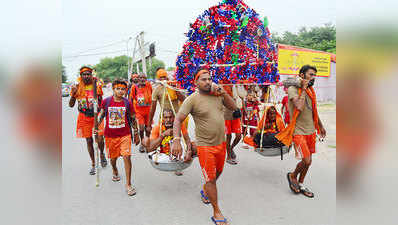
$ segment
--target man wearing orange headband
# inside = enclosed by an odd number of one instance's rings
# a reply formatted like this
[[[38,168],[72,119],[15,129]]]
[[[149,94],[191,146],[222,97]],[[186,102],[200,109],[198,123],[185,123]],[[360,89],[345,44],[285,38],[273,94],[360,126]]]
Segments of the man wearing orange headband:
[[[130,81],[128,85],[127,96],[130,96],[131,92],[131,90],[132,86],[136,85],[138,82],[139,75],[137,74],[132,74],[130,80],[128,81]]]
[[[161,107],[161,108],[168,109],[173,109],[173,107],[176,114],[179,110],[179,101],[182,102],[185,100],[185,96],[178,91],[176,91],[170,88],[166,88],[162,85],[158,85],[155,89],[152,94],[152,102],[150,112],[149,120],[146,127],[147,131],[147,132],[151,132],[153,119],[154,115],[156,111],[157,103],[159,103]],[[167,81],[169,80],[168,76],[167,71],[161,68],[159,68],[156,73],[158,81]],[[169,103],[171,102],[172,104]]]
[[[126,179],[126,190],[128,195],[131,196],[136,194],[135,188],[131,185],[131,155],[132,135],[131,126],[134,130],[134,140],[137,145],[138,143],[138,131],[135,120],[135,111],[130,101],[123,97],[127,90],[127,82],[117,79],[112,82],[113,96],[105,98],[101,106],[101,111],[99,114],[99,121],[102,121],[106,116],[105,136],[106,148],[109,159],[110,157],[113,171],[112,181],[116,182],[120,181],[120,178],[117,167],[117,160],[119,157],[123,157]]]
[[[139,126],[140,140],[144,140],[144,135],[145,127],[148,123],[152,100],[152,86],[147,80],[146,75],[142,73],[138,77],[137,85],[132,85],[129,98],[134,105],[136,111],[138,124]],[[145,152],[145,149],[141,142],[139,149],[140,152]],[[151,132],[146,131],[146,135],[148,138]]]
[[[92,68],[84,66],[80,70],[80,76],[79,83],[71,87],[71,97],[69,103],[70,108],[74,107],[76,100],[78,101],[78,109],[79,113],[77,121],[77,128],[76,133],[78,138],[85,138],[86,140],[88,150],[91,160],[92,166],[89,173],[91,175],[95,175],[95,161],[92,132],[94,127],[94,110],[93,106],[94,98],[94,90],[93,81]],[[98,143],[101,154],[101,166],[106,168],[107,162],[104,153],[103,126],[103,122],[99,126],[101,130],[99,133],[99,143]],[[102,87],[98,81],[97,86],[98,104],[101,103],[103,94]]]
[[[223,108],[224,106],[231,110],[236,110],[238,109],[232,97],[221,88],[213,83],[208,70],[202,69],[195,74],[195,83],[198,90],[187,98],[183,103],[180,110],[177,114],[173,128],[173,135],[175,140],[172,145],[172,153],[174,156],[181,157],[182,151],[181,142],[176,140],[181,139],[181,128],[183,122],[190,113],[194,120],[197,145],[197,153],[204,178],[205,178],[205,183],[201,191],[202,201],[206,204],[212,203],[213,211],[212,222],[219,224],[227,224],[226,220],[218,206],[218,201],[216,181],[221,174],[224,166],[226,151],[226,144],[225,142]]]

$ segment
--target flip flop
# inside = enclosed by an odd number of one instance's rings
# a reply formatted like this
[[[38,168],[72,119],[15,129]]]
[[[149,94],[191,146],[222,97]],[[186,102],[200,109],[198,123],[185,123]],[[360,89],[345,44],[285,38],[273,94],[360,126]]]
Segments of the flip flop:
[[[208,197],[205,195],[203,190],[200,191],[200,192],[202,200],[203,203],[205,204],[209,204],[212,202],[210,202]]]
[[[127,193],[129,196],[133,196],[137,193],[136,192],[135,188],[134,188],[130,186],[127,188]]]
[[[113,175],[112,180],[113,182],[117,182],[120,181],[120,176],[116,175],[117,176]]]
[[[287,178],[289,185],[289,187],[293,193],[298,194],[301,192],[299,190],[298,192],[293,188],[297,188],[295,189],[300,190],[300,186],[299,188],[298,184],[292,182],[290,176],[291,173],[289,173],[291,172],[287,173]]]
[[[238,164],[235,159],[227,159],[226,162],[232,165],[234,165]]]
[[[307,188],[303,186],[300,187],[300,192],[305,196],[309,198],[314,198],[314,193],[312,192]]]
[[[94,167],[92,167],[89,172],[90,175],[95,175],[96,173],[96,168]]]
[[[227,221],[227,219],[225,218],[222,220],[217,220],[213,218],[215,217],[211,217],[211,221],[212,220],[214,224],[219,225],[217,224],[221,222],[226,223]]]

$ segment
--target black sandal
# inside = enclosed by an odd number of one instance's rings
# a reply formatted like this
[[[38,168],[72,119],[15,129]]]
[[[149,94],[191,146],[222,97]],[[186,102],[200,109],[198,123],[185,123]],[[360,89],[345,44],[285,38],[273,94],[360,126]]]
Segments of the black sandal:
[[[305,196],[309,198],[314,198],[314,193],[312,192],[307,188],[303,186],[300,187],[300,192]]]
[[[292,173],[288,172],[290,173],[287,173],[287,178],[289,185],[289,187],[293,193],[298,194],[300,193],[300,189],[299,185],[291,181],[290,174]]]
[[[89,172],[90,175],[95,175],[96,173],[96,168],[94,167],[92,167]]]

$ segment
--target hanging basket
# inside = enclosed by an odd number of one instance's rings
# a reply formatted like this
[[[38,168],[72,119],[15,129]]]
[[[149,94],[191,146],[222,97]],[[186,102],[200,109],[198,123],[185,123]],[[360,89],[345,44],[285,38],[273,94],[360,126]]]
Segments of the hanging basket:
[[[171,159],[169,155],[162,153],[156,152],[152,152],[147,155],[152,166],[156,169],[162,171],[170,172],[179,170],[183,170],[191,166],[193,160],[189,161],[190,162],[185,162]]]
[[[283,155],[289,152],[291,147],[292,146],[284,146],[280,147],[268,147],[256,148],[255,151],[261,155],[265,157],[270,157],[281,156],[281,160],[283,160]]]

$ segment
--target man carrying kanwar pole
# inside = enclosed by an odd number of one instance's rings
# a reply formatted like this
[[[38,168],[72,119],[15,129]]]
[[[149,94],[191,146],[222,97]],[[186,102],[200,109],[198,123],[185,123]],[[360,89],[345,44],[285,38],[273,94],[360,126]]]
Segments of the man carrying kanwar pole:
[[[317,109],[316,95],[313,86],[317,70],[315,67],[308,65],[304,65],[300,70],[298,75],[301,79],[301,87],[291,86],[288,89],[288,94],[289,102],[288,102],[290,118],[291,119],[289,125],[275,137],[288,147],[294,142],[295,154],[296,158],[300,160],[293,172],[286,173],[290,189],[296,194],[301,193],[307,197],[312,198],[314,197],[314,193],[309,190],[303,183],[312,161],[312,156],[316,151],[315,147],[316,143],[316,131],[323,139],[326,135],[326,131],[319,117]]]
[[[71,97],[68,105],[72,108],[75,104],[77,99],[78,104],[78,108],[79,114],[78,114],[76,134],[77,138],[85,138],[86,140],[88,152],[91,160],[91,168],[89,172],[90,175],[96,175],[95,162],[94,147],[93,143],[94,113],[94,78],[92,72],[94,72],[92,68],[88,66],[84,66],[80,68],[80,76],[78,80],[79,81],[77,85],[72,86],[71,91]],[[103,123],[101,123],[99,127],[100,131],[98,133],[98,146],[100,150],[101,164],[102,167],[106,167],[107,163],[104,153]],[[97,85],[97,90],[98,102],[101,103],[103,94],[102,87],[101,85]]]
[[[149,118],[146,128],[147,132],[151,133],[154,115],[156,111],[158,101],[162,109],[174,109],[174,110],[176,114],[179,110],[179,101],[183,102],[185,98],[185,96],[178,91],[171,89],[173,88],[165,87],[164,85],[160,84],[155,89],[152,94],[152,100]],[[165,70],[161,68],[156,71],[157,79],[158,80],[164,82],[170,81],[169,80],[168,75],[166,70]]]
[[[150,133],[144,128],[148,123],[152,100],[152,85],[148,82],[145,74],[141,73],[138,78],[137,84],[132,84],[129,98],[133,104],[136,112],[136,117],[138,122],[140,139],[142,141],[144,138],[144,132],[146,131],[146,137],[149,137]],[[142,142],[139,147],[139,151],[143,153],[145,149]]]
[[[197,153],[204,178],[205,178],[205,183],[201,191],[202,201],[206,204],[212,203],[213,211],[213,215],[211,219],[216,225],[224,225],[228,224],[219,207],[218,202],[218,198],[216,182],[223,170],[226,153],[226,148],[224,126],[224,115],[223,110],[224,106],[234,111],[234,117],[238,118],[241,116],[237,106],[231,96],[225,92],[225,90],[212,82],[209,70],[205,69],[200,69],[195,75],[195,83],[198,90],[187,98],[183,103],[180,110],[177,114],[173,128],[174,140],[172,146],[172,154],[177,157],[181,158],[182,154],[181,137],[181,126],[186,117],[191,114],[195,123],[195,128],[197,148]]]

